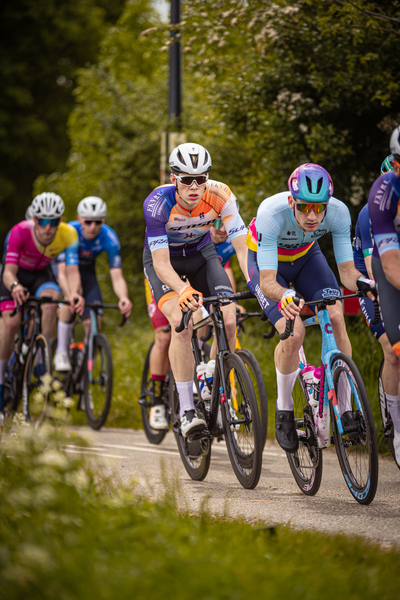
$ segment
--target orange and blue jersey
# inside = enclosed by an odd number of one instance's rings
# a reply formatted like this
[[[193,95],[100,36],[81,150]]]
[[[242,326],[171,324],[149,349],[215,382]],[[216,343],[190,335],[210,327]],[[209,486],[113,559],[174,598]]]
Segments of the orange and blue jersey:
[[[335,257],[337,264],[353,260],[353,255],[350,236],[351,221],[349,211],[345,204],[336,198],[331,198],[324,218],[317,229],[312,232],[307,232],[301,229],[295,221],[293,211],[288,204],[289,192],[282,192],[264,200],[258,208],[257,217],[252,220],[246,242],[250,250],[257,252],[257,263],[260,270],[273,270],[278,271],[279,262],[293,262],[307,254],[314,244],[314,242],[329,231],[332,235]]]
[[[230,241],[239,236],[247,234],[247,229],[237,210],[236,199],[234,195],[226,184],[212,180],[207,180],[206,189],[199,203],[191,211],[180,205],[176,193],[175,186],[171,184],[161,186],[155,189],[146,199],[143,206],[146,224],[145,247],[152,252],[162,248],[168,248],[172,256],[184,256],[197,253],[211,241],[209,231],[216,219],[222,218],[226,230]]]

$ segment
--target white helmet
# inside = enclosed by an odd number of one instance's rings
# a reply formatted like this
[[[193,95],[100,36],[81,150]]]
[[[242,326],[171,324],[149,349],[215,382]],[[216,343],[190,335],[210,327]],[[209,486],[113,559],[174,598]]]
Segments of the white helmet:
[[[394,158],[399,161],[400,159],[400,125],[398,125],[393,131],[391,135],[390,142],[389,147],[390,145],[390,151]]]
[[[169,163],[171,170],[175,173],[185,173],[191,175],[198,175],[209,172],[212,166],[212,163],[210,155],[204,147],[195,143],[184,143],[176,147],[171,153],[169,159]]]
[[[100,198],[95,196],[91,196],[85,198],[80,201],[78,205],[77,210],[78,215],[82,217],[97,218],[104,218],[107,213],[107,207],[105,202]]]
[[[26,210],[25,216],[25,220],[31,220],[33,217],[32,211],[32,207],[30,204]]]
[[[58,218],[63,215],[65,208],[62,198],[58,195],[52,192],[43,192],[34,198],[31,205],[31,218],[34,216],[38,218]]]

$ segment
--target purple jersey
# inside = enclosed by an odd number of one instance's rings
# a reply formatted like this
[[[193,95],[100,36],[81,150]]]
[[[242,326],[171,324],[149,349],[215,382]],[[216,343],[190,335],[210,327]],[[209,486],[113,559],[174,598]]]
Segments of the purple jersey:
[[[386,252],[390,250],[400,250],[400,179],[396,176],[394,172],[389,172],[380,176],[374,183],[371,188],[368,200],[368,208],[374,240],[374,245],[373,256],[379,258]]]

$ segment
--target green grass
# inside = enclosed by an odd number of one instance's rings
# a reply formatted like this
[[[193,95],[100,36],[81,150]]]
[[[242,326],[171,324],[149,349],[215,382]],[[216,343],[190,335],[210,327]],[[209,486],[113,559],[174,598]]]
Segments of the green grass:
[[[267,528],[261,523],[251,525],[243,521],[212,517],[206,510],[206,501],[201,515],[197,517],[176,510],[176,497],[182,493],[176,481],[167,483],[164,499],[154,504],[134,494],[134,486],[116,487],[109,481],[103,481],[79,455],[66,455],[60,450],[65,442],[83,442],[74,434],[44,426],[39,435],[29,428],[20,430],[15,438],[3,436],[0,445],[0,597],[9,600],[65,600],[184,599],[213,600],[263,598],[271,600],[287,598],[336,600],[338,592],[353,600],[392,600],[397,597],[400,583],[400,554],[394,549],[384,550],[361,539],[293,531],[286,527]]]
[[[138,402],[143,364],[148,349],[153,340],[153,332],[147,315],[142,313],[122,328],[118,327],[118,315],[108,313],[103,330],[109,338],[113,354],[114,376],[113,400],[106,427],[123,427],[142,428],[140,409]],[[388,447],[383,435],[377,395],[377,381],[379,366],[382,356],[381,347],[371,334],[362,317],[347,319],[347,326],[353,350],[353,357],[364,379],[372,408],[374,417],[380,451],[387,453]],[[274,416],[276,395],[276,375],[274,363],[274,350],[278,340],[277,334],[270,340],[264,340],[262,333],[270,329],[270,325],[255,318],[245,323],[245,333],[240,334],[241,346],[251,350],[258,359],[264,376],[267,392],[269,408],[269,438],[274,436]],[[318,327],[308,328],[304,346],[309,363],[319,366],[320,362],[321,334]],[[77,424],[86,424],[85,413],[72,410],[73,422]],[[258,311],[256,304],[250,301],[247,305],[249,311]]]

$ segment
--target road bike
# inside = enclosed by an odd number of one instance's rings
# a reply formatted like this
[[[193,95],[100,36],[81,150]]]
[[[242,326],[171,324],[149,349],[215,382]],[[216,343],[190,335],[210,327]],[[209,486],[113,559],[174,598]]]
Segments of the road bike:
[[[98,430],[104,425],[109,412],[112,398],[113,370],[112,354],[110,344],[106,336],[98,331],[98,313],[100,309],[119,309],[118,304],[105,304],[98,302],[85,303],[85,307],[90,308],[90,322],[89,329],[82,342],[78,344],[72,339],[68,350],[72,370],[65,373],[58,373],[56,378],[60,381],[66,396],[71,397],[76,393],[79,397],[79,407],[84,406],[87,421],[91,428]],[[69,305],[69,301],[63,300],[58,303]],[[123,317],[120,326],[124,325],[127,320]]]
[[[202,400],[198,379],[194,380],[198,391],[195,397],[196,410],[204,417],[207,425],[205,429],[184,437],[181,432],[179,398],[172,375],[170,393],[172,409],[173,427],[182,461],[186,470],[192,479],[200,481],[206,477],[210,466],[212,440],[224,437],[227,445],[228,454],[235,474],[242,486],[248,489],[256,488],[261,472],[263,443],[259,413],[253,386],[246,366],[238,355],[230,352],[221,307],[237,300],[255,297],[249,291],[230,295],[220,294],[203,299],[204,304],[212,304],[213,310],[210,315],[193,325],[192,346],[195,367],[201,363],[201,355],[196,331],[209,323],[213,323],[216,339],[217,349],[216,364],[210,400]],[[188,327],[192,311],[183,314],[181,323],[176,329],[177,333]]]
[[[378,395],[380,412],[382,421],[383,431],[384,436],[387,441],[390,451],[393,457],[398,468],[400,469],[400,465],[397,461],[394,446],[394,428],[393,424],[387,404],[386,396],[383,385],[382,378],[382,374],[384,363],[384,359],[382,359],[379,369],[378,382]]]
[[[361,504],[370,504],[375,496],[378,480],[378,453],[374,422],[366,389],[358,368],[349,356],[339,351],[334,336],[327,306],[350,296],[338,296],[305,303],[305,305],[317,305],[316,315],[303,320],[304,326],[319,325],[322,335],[320,382],[315,381],[312,388],[305,380],[303,372],[307,363],[303,347],[299,353],[300,363],[298,376],[293,392],[295,421],[299,440],[299,449],[293,453],[287,452],[288,461],[296,482],[303,493],[307,495],[315,495],[320,487],[323,466],[322,449],[334,444],[344,479],[353,498]],[[343,432],[342,414],[350,410],[354,425],[352,430],[347,429],[348,433]],[[279,338],[284,339],[292,335],[294,320],[287,320],[285,332]],[[349,297],[363,296],[362,291]]]
[[[10,425],[14,414],[18,411],[21,399],[23,415],[26,421],[35,427],[39,427],[44,420],[49,399],[49,389],[43,384],[45,374],[52,374],[51,351],[48,339],[41,331],[42,309],[42,304],[54,302],[50,297],[30,297],[26,302],[14,309],[9,316],[13,317],[21,308],[21,321],[15,341],[12,355],[7,365],[4,384],[4,421],[6,425]]]

